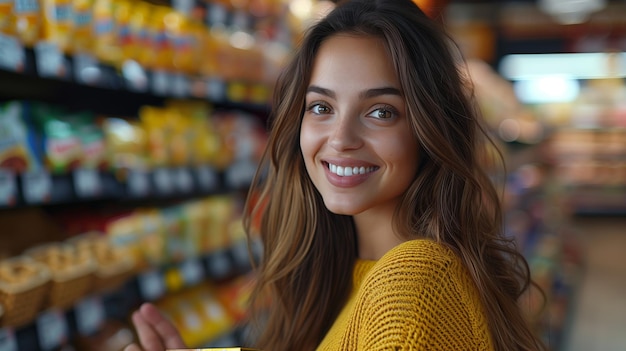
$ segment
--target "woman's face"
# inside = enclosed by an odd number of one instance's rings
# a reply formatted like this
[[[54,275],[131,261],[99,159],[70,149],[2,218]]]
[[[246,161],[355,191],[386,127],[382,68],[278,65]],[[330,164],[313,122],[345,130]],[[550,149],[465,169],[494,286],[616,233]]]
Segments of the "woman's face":
[[[324,41],[317,54],[306,96],[305,110],[301,127],[300,144],[307,171],[329,210],[337,214],[354,215],[373,209],[394,210],[402,193],[406,191],[416,174],[419,154],[417,140],[410,129],[402,89],[384,42],[380,38],[365,36],[335,35]]]

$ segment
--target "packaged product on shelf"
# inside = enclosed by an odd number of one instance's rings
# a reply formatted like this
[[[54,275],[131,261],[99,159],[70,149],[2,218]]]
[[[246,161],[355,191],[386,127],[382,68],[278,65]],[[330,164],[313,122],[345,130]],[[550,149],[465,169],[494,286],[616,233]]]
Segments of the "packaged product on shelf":
[[[194,68],[193,46],[192,25],[187,17],[181,13],[173,10],[166,15],[165,26],[167,38],[170,38],[172,54],[172,67],[174,71],[188,74],[193,72]]]
[[[154,16],[155,6],[149,3],[140,1],[134,3],[131,18],[131,31],[137,35],[136,44],[136,50],[130,56],[146,69],[150,69],[154,68],[156,55],[153,46],[153,41],[156,36],[156,28],[153,23],[152,17]]]
[[[97,58],[103,62],[112,65],[119,64],[121,55],[117,40],[114,16],[114,0],[94,0],[93,9],[93,27],[92,31],[93,51]]]
[[[118,46],[120,53],[119,63],[129,60],[132,52],[135,46],[134,38],[131,28],[131,20],[133,8],[133,3],[129,0],[114,0],[113,13],[116,42],[116,46]]]
[[[20,327],[32,321],[43,306],[44,300],[48,291],[48,284],[50,280],[50,273],[47,267],[27,256],[21,255],[0,260],[0,304],[4,309],[4,313],[0,322],[0,326],[5,327]]]
[[[37,245],[24,252],[24,254],[47,266],[50,272],[51,282],[44,304],[44,308],[54,308],[67,309],[82,298],[86,296],[91,290],[93,281],[93,274],[97,268],[96,263],[92,256],[85,252],[81,252],[66,244],[56,243]]]
[[[177,111],[180,116],[186,116],[186,122],[188,125],[186,132],[187,138],[189,145],[189,163],[193,165],[210,165],[217,166],[217,159],[222,150],[222,140],[212,120],[212,109],[207,103],[203,102],[180,101],[168,101],[167,107]]]
[[[144,55],[142,55],[142,50],[146,50],[147,38],[147,28],[150,12],[150,4],[142,1],[134,1],[129,3],[130,9],[128,20],[128,40],[122,44],[122,52],[124,60],[133,60],[137,62],[144,68],[148,68],[148,64],[143,61]]]
[[[161,216],[162,214],[166,243],[165,241],[166,259],[169,262],[180,262],[190,256],[194,249],[186,238],[188,221],[182,206],[174,206],[161,209]]]
[[[7,1],[0,1],[0,34],[5,34],[10,35],[14,34],[15,30],[15,26],[13,14],[13,0]]]
[[[55,107],[42,104],[33,104],[32,109],[32,114],[33,120],[36,125],[41,137],[41,144],[43,148],[46,167],[53,173],[66,173],[78,167],[83,157],[81,143],[78,135],[66,113]]]
[[[207,253],[210,251],[204,245],[204,237],[209,229],[209,219],[201,200],[188,203],[184,205],[184,210],[188,219],[187,231],[186,235],[190,243],[191,257],[197,256],[201,254]]]
[[[25,46],[30,47],[34,46],[36,42],[40,39],[41,21],[41,12],[39,0],[13,0],[13,15],[15,28],[14,33],[16,36]]]
[[[143,127],[146,132],[148,149],[148,156],[151,166],[156,167],[165,167],[171,165],[171,142],[172,132],[171,123],[168,122],[168,115],[166,110],[161,108],[149,106],[143,106],[138,113]]]
[[[83,112],[73,114],[68,116],[68,120],[71,124],[79,139],[82,151],[82,157],[80,161],[81,167],[96,169],[105,169],[107,166],[107,146],[105,142],[104,135],[101,127],[96,124],[95,116],[91,113]]]
[[[204,200],[205,210],[209,217],[209,229],[204,236],[206,241],[203,247],[206,247],[209,251],[217,251],[228,247],[231,243],[229,236],[229,226],[235,214],[235,204],[232,196],[223,195],[221,196],[212,196]]]
[[[56,44],[59,49],[66,53],[70,51],[71,47],[71,37],[73,29],[72,6],[72,0],[41,0],[43,19],[42,39],[49,42]]]
[[[72,52],[76,54],[93,54],[93,32],[94,28],[93,13],[93,4],[94,0],[72,0],[72,30],[70,42]]]
[[[23,118],[24,106],[22,102],[12,102],[0,103],[0,168],[12,170],[17,173],[39,169],[41,165],[34,152],[34,147],[32,141],[32,136]]]
[[[155,266],[163,264],[165,262],[166,254],[166,240],[163,225],[163,219],[161,213],[155,209],[141,209],[136,212],[137,213],[140,229],[140,246],[143,256],[151,266]]]
[[[106,234],[109,238],[112,246],[122,248],[132,256],[135,263],[135,269],[139,272],[149,267],[149,263],[147,260],[141,247],[141,224],[139,221],[139,217],[134,214],[128,213],[113,218],[106,224]]]
[[[215,288],[217,298],[226,309],[231,317],[238,323],[243,323],[248,316],[248,303],[252,290],[255,279],[253,274],[250,273],[236,278],[228,282],[221,284]]]
[[[167,296],[157,303],[157,307],[163,311],[172,321],[179,331],[184,341],[187,345],[202,345],[234,328],[235,322],[224,307],[217,298],[211,285],[207,284],[203,284],[196,287],[184,290],[178,293]]]
[[[185,166],[191,164],[193,141],[193,133],[190,116],[180,113],[179,109],[167,108],[163,112],[166,116],[166,122],[171,133],[170,140],[170,146],[171,164],[175,166]]]
[[[152,68],[161,71],[172,71],[173,65],[173,52],[171,38],[168,37],[166,23],[169,17],[173,13],[172,9],[166,6],[154,6],[153,9],[150,22],[148,29],[151,45],[151,50],[147,54],[154,56]]]
[[[108,164],[114,169],[135,169],[144,170],[148,167],[147,158],[148,154],[147,149],[147,138],[146,133],[141,124],[121,118],[109,117],[105,117],[102,122],[102,126],[108,151]]]

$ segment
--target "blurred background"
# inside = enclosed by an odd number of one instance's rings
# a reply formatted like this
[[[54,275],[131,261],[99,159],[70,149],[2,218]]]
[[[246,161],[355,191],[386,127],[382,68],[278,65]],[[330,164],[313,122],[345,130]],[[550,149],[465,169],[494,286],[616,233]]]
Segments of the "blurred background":
[[[190,347],[241,345],[246,334],[245,302],[253,277],[250,260],[259,258],[258,239],[249,253],[241,223],[245,196],[264,144],[273,82],[304,30],[334,6],[333,2],[315,0],[0,0],[0,351],[119,350],[134,339],[128,315],[143,301],[153,301],[176,323]],[[511,1],[414,0],[424,11],[447,28],[467,60],[465,67],[487,127],[505,160],[505,174],[490,148],[484,162],[502,191],[507,236],[514,237],[529,262],[534,277],[546,297],[533,290],[522,301],[537,331],[553,351],[626,350],[626,84],[626,0],[543,0]]]

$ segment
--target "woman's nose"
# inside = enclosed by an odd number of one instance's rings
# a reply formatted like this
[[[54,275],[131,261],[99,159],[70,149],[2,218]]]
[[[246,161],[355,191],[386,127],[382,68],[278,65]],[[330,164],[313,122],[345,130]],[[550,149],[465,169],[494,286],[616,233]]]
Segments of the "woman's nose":
[[[356,118],[345,116],[337,116],[333,124],[330,126],[331,130],[329,136],[328,144],[334,149],[338,151],[341,151],[360,148],[362,141],[361,132]]]

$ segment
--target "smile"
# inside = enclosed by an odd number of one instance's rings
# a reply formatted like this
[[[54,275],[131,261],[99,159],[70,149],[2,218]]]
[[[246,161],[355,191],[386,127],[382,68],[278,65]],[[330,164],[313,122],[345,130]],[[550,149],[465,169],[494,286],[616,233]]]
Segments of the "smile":
[[[342,177],[347,177],[359,175],[363,175],[374,171],[379,167],[363,167],[365,166],[357,167],[349,167],[339,166],[334,164],[328,163],[327,166],[331,173],[335,174]]]

